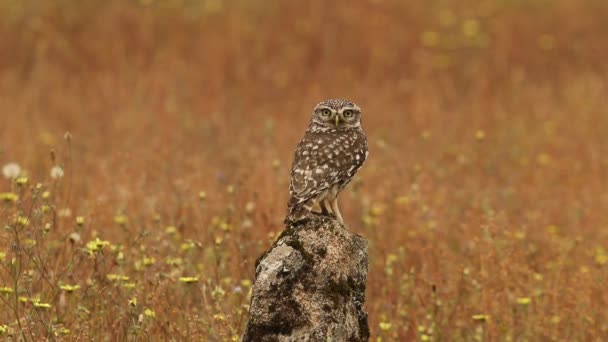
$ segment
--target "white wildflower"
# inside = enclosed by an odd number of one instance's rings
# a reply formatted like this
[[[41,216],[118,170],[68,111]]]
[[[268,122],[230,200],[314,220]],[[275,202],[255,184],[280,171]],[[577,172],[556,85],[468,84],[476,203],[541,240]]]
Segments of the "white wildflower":
[[[51,169],[50,174],[51,178],[56,179],[62,178],[64,175],[64,170],[59,166],[55,166]]]
[[[18,177],[21,173],[21,168],[18,164],[14,163],[8,163],[3,166],[2,171],[3,174],[5,178],[9,179],[13,179]]]

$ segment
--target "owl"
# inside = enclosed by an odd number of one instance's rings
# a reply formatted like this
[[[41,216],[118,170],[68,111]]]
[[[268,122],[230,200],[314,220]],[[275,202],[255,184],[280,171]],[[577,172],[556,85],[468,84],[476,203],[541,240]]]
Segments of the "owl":
[[[296,222],[307,217],[314,205],[318,203],[323,214],[328,215],[333,214],[340,223],[344,223],[338,205],[338,196],[364,163],[368,155],[368,147],[367,140],[361,125],[361,110],[359,106],[352,102],[340,99],[330,99],[317,104],[313,111],[309,126],[303,138],[296,147],[291,173],[290,192],[286,222]]]

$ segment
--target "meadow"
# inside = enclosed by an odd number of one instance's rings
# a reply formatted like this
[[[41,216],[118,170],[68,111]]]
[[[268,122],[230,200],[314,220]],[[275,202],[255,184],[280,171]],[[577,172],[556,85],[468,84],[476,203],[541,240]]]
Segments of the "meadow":
[[[349,98],[363,107],[363,125],[370,142],[370,158],[340,199],[347,228],[368,239],[370,259],[366,303],[373,341],[603,341],[608,339],[608,30],[608,2],[601,0],[446,0],[420,1],[374,0],[354,2],[233,0],[146,0],[68,1],[0,1],[0,338],[25,341],[146,340],[238,341],[246,322],[255,261],[283,230],[293,150],[308,124],[313,105],[326,98]]]

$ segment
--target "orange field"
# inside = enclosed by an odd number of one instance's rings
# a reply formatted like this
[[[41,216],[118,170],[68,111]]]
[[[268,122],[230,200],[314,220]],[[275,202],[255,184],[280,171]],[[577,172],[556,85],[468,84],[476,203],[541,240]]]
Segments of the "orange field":
[[[24,0],[0,2],[0,235],[0,337],[24,341],[151,340],[238,341],[246,321],[255,261],[283,229],[293,149],[305,130],[314,104],[331,97],[351,99],[363,108],[363,125],[370,142],[370,158],[340,199],[347,227],[368,239],[370,258],[366,305],[373,341],[608,341],[608,1],[600,0],[305,1],[219,0]]]

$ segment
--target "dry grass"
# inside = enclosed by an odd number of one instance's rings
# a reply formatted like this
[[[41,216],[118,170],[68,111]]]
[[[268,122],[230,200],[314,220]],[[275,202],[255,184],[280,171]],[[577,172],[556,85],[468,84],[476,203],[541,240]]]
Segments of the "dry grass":
[[[351,229],[369,239],[371,259],[366,303],[374,341],[422,341],[522,340],[600,341],[608,337],[608,159],[607,2],[599,0],[373,1],[342,4],[319,1],[154,1],[28,1],[4,1],[0,6],[0,166],[13,162],[22,166],[22,178],[0,180],[0,300],[0,334],[28,340],[159,339],[222,341],[236,339],[244,327],[255,260],[282,228],[292,150],[305,129],[312,106],[325,97],[347,97],[362,105],[371,151],[369,161],[342,199],[343,213]],[[52,179],[49,172],[55,164],[65,171],[63,178]]]

